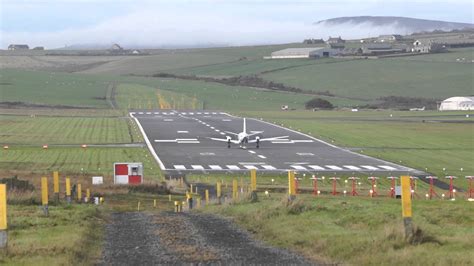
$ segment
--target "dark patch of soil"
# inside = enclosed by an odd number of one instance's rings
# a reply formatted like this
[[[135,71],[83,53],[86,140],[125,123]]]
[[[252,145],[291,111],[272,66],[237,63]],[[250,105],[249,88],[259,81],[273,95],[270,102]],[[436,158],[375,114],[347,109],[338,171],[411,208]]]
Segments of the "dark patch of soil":
[[[111,218],[111,223],[106,225],[106,234],[102,260],[99,264],[112,265],[138,265],[161,264],[204,264],[233,265],[263,264],[270,265],[303,265],[315,264],[300,256],[286,250],[270,247],[252,239],[249,233],[238,228],[229,220],[212,215],[206,214],[164,212],[157,214],[130,212],[126,213],[114,213]]]

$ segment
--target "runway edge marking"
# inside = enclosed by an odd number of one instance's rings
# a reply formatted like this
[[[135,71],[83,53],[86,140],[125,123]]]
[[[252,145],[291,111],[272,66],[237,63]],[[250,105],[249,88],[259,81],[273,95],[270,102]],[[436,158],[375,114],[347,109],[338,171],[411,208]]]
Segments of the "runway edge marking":
[[[411,171],[417,173],[423,173],[422,171],[412,168],[386,161],[366,155],[357,153],[340,147],[334,145],[314,137],[304,133],[291,129],[262,120],[257,119],[253,118],[248,118],[246,119],[251,119],[253,120],[262,122],[282,129],[287,130],[294,133],[299,134],[327,145],[334,148],[356,155],[366,158],[371,159],[388,164],[389,164],[403,168],[405,168],[402,170]],[[232,115],[228,113],[222,113],[230,117],[239,118],[241,118],[240,117]]]
[[[144,138],[148,148],[152,155],[158,163],[161,169],[163,170],[167,170],[164,165],[163,163],[156,153],[144,130],[141,124],[137,118],[131,113],[130,112],[130,116],[134,119],[138,126]]]

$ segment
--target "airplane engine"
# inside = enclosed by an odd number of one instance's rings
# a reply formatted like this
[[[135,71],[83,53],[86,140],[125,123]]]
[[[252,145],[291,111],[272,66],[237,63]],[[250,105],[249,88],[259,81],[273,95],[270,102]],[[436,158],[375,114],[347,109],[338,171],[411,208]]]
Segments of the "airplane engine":
[[[227,147],[230,148],[231,146],[231,137],[227,136],[226,139],[227,137],[227,145],[228,143]]]

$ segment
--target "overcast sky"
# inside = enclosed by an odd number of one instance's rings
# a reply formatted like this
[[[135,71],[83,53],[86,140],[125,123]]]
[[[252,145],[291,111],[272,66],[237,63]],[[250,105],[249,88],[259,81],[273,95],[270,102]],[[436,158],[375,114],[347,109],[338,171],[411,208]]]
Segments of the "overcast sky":
[[[308,37],[326,37],[333,33],[349,38],[384,33],[387,29],[357,29],[320,29],[311,24],[317,21],[334,17],[367,15],[378,16],[400,16],[459,22],[473,23],[474,6],[471,0],[436,1],[420,0],[315,0],[311,1],[271,0],[168,0],[55,0],[0,0],[1,16],[0,21],[0,44],[3,49],[11,43],[27,43],[33,46],[41,45],[49,48],[62,47],[75,44],[108,44],[116,42],[124,45],[157,46],[186,46],[216,44],[231,45],[296,42]]]

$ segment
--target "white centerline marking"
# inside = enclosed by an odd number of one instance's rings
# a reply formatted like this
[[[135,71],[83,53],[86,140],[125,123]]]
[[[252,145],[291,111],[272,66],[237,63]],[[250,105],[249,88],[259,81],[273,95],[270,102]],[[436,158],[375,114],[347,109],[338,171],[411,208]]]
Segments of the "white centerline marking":
[[[189,133],[189,131],[177,131],[178,134],[182,134]]]
[[[168,122],[175,121],[172,119],[165,119],[162,121]]]
[[[255,154],[257,152],[250,150],[247,151],[250,153]]]
[[[266,157],[262,155],[259,155],[257,156],[263,159],[266,159]]]
[[[314,156],[314,154],[312,153],[296,153],[297,155],[302,156]]]
[[[227,135],[223,132],[220,132],[221,135]]]

